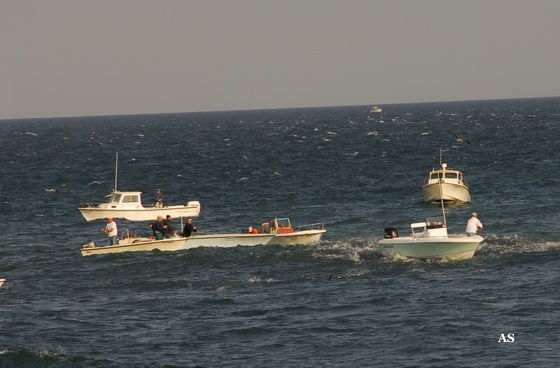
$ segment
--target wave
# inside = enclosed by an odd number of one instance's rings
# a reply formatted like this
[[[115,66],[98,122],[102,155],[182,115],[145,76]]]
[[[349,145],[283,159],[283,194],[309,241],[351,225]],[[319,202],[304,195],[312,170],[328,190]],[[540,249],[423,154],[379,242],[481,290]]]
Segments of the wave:
[[[36,367],[49,367],[66,360],[65,351],[61,348],[55,351],[50,351],[46,347],[41,347],[34,351],[23,348],[5,348],[0,350],[0,366],[5,367],[27,367],[31,368]]]

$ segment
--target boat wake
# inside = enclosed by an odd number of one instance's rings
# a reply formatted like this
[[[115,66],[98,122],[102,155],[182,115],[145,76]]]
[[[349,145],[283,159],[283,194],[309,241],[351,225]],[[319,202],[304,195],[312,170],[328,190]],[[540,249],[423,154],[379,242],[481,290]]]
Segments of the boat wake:
[[[521,237],[514,235],[509,236],[489,236],[482,242],[476,254],[490,256],[512,254],[539,253],[560,250],[560,242],[540,239]]]
[[[377,263],[406,262],[427,262],[424,260],[408,259],[399,255],[395,255],[388,257],[383,257],[380,251],[379,244],[380,238],[365,238],[352,238],[343,240],[333,241],[324,240],[313,247],[313,258],[330,260],[347,261],[355,263],[369,262],[372,261]],[[474,255],[474,259],[494,259],[501,256],[527,254],[553,252],[560,252],[560,242],[541,239],[526,238],[513,235],[511,236],[489,236],[479,245]],[[449,261],[436,258],[435,262],[458,262],[453,260]]]

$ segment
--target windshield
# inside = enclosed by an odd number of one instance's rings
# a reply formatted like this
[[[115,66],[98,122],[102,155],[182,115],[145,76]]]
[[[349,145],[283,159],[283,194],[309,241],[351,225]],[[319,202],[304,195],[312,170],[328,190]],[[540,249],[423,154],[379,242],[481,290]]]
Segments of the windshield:
[[[431,229],[432,228],[440,228],[444,227],[445,222],[443,216],[435,216],[433,217],[428,217],[426,220],[426,222],[427,228]]]
[[[277,224],[278,228],[290,228],[290,222],[288,218],[281,218],[277,220]]]
[[[113,194],[113,195],[110,202],[113,203],[119,203],[122,196],[121,194]]]

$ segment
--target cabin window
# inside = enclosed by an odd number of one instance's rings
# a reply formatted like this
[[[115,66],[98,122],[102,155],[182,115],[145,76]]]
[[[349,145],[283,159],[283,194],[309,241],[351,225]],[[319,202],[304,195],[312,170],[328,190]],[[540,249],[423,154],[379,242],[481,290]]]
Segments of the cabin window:
[[[122,196],[121,194],[114,194],[111,200],[111,203],[119,203],[120,200]]]
[[[123,202],[124,203],[137,203],[139,202],[138,195],[128,195],[124,197]]]
[[[285,218],[281,218],[283,219],[278,219],[277,222],[278,228],[288,228],[292,227],[290,225],[289,219]]]
[[[438,173],[434,173],[432,174],[431,175],[431,179],[435,179],[434,180],[438,179]]]
[[[448,179],[457,179],[457,173],[445,173],[445,178]]]

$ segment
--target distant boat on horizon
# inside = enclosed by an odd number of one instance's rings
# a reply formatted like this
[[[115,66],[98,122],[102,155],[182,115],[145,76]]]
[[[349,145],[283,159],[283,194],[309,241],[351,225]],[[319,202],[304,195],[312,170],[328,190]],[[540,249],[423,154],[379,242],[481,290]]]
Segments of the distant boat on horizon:
[[[370,111],[371,112],[379,113],[382,112],[382,108],[381,108],[377,106],[373,106]]]

